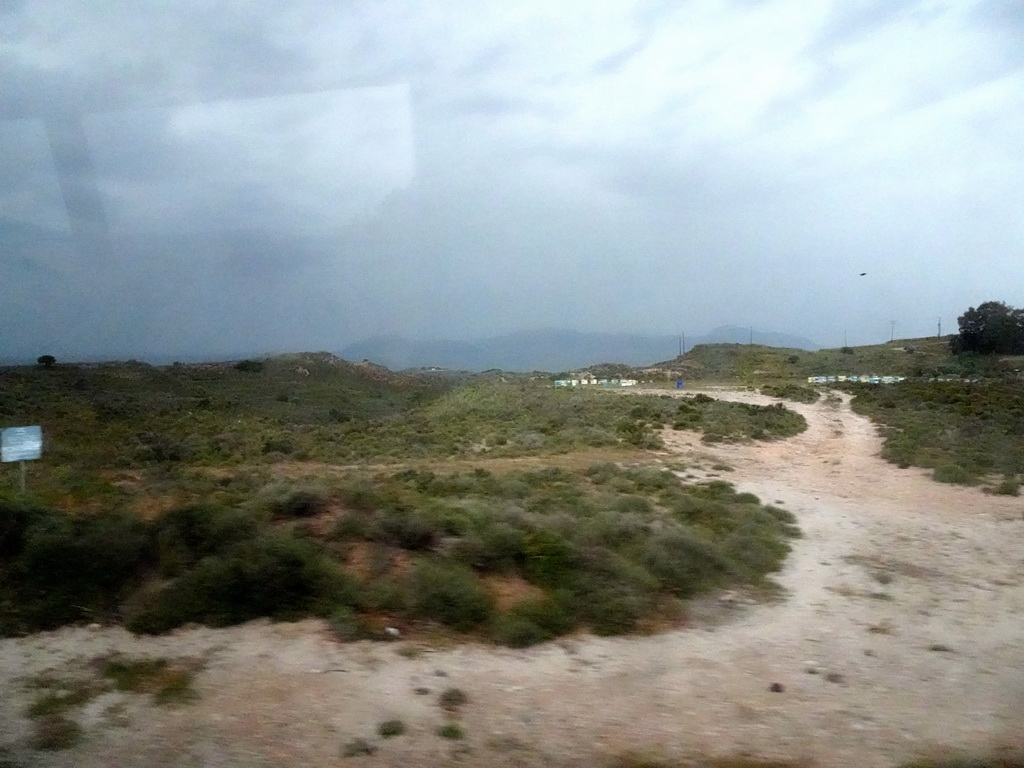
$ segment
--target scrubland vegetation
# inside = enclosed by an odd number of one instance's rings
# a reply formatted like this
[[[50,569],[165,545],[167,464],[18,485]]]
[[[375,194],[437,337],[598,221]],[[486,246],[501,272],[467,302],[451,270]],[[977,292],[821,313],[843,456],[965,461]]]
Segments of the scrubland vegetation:
[[[221,626],[263,616],[284,619],[323,615],[342,639],[385,637],[384,626],[436,624],[515,646],[531,645],[583,626],[601,634],[618,634],[680,619],[683,599],[734,582],[758,584],[780,566],[797,531],[792,516],[720,481],[683,486],[671,471],[651,466],[621,467],[606,462],[578,472],[554,468],[494,474],[484,469],[448,474],[412,469],[373,474],[358,472],[342,476],[333,485],[280,487],[235,508],[212,503],[177,508],[147,521],[124,511],[74,515],[7,502],[0,512],[3,585],[0,589],[0,633],[11,635],[79,621],[123,621],[133,632],[162,632],[192,621]]]
[[[856,395],[852,402],[854,410],[870,417],[881,425],[884,438],[883,457],[902,466],[917,466],[932,469],[936,481],[963,484],[984,484],[993,493],[1017,495],[1024,466],[1024,382],[993,379],[977,381],[904,382],[897,385],[850,388]]]
[[[769,439],[794,434],[804,427],[801,417],[781,409],[771,411],[697,399],[684,407],[675,399],[651,397],[622,397],[612,392],[558,390],[523,377],[477,377],[465,380],[402,376],[379,369],[351,364],[328,355],[307,355],[228,365],[208,365],[155,368],[141,364],[8,369],[0,372],[0,418],[5,423],[42,423],[46,436],[47,465],[60,468],[62,489],[74,493],[74,472],[174,465],[235,466],[288,460],[339,463],[390,462],[443,457],[502,457],[562,453],[584,447],[658,448],[657,427],[676,424],[731,438]]]
[[[484,376],[472,381],[406,377],[319,354],[230,365],[151,367],[140,364],[81,367],[56,365],[4,371],[0,410],[6,423],[42,423],[46,441],[44,460],[33,464],[29,498],[0,492],[0,634],[14,635],[76,622],[122,622],[134,632],[159,633],[193,621],[220,627],[265,615],[279,620],[321,615],[340,639],[387,638],[386,627],[441,628],[516,646],[532,645],[581,627],[610,635],[665,626],[683,618],[685,599],[726,584],[761,584],[780,565],[797,530],[790,515],[720,482],[688,486],[654,460],[662,428],[698,430],[706,441],[772,439],[795,434],[807,426],[802,417],[785,408],[720,402],[702,395],[683,399],[552,388],[547,382]],[[603,451],[608,461],[556,461],[581,451]],[[525,457],[547,457],[531,466],[515,464]]]

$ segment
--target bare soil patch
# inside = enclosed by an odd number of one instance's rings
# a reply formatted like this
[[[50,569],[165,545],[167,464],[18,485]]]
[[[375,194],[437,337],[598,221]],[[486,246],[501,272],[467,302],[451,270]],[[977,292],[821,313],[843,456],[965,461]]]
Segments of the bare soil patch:
[[[871,423],[851,412],[845,399],[840,406],[787,404],[807,417],[810,429],[795,438],[773,443],[703,446],[695,434],[667,431],[663,460],[700,466],[683,474],[720,477],[796,513],[803,533],[779,578],[785,596],[767,601],[733,593],[695,605],[687,627],[647,637],[606,639],[582,636],[523,651],[468,645],[455,648],[398,642],[337,644],[319,620],[280,625],[261,622],[220,630],[189,627],[166,636],[136,638],[117,628],[74,628],[0,642],[0,760],[19,766],[391,766],[599,766],[626,752],[679,761],[698,756],[744,755],[816,765],[878,768],[949,747],[981,751],[1024,746],[1024,501],[932,482],[923,470],[899,469],[878,458],[880,442]],[[31,751],[31,720],[24,715],[36,692],[25,682],[44,673],[72,678],[92,660],[114,653],[140,657],[198,658],[205,664],[193,683],[198,698],[185,705],[164,708],[127,694],[96,698],[71,713],[83,728],[80,743],[66,751]],[[452,686],[468,694],[458,718],[465,738],[445,739],[437,732],[449,719],[437,697]],[[394,719],[405,725],[403,734],[382,740],[377,727]],[[774,402],[753,393],[716,391],[708,394],[760,403]],[[359,738],[376,749],[344,758],[345,747]]]

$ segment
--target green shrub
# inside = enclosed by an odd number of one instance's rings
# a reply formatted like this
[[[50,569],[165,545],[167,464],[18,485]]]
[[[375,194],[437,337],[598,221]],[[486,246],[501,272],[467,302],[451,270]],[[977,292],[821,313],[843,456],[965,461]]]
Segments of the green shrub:
[[[427,518],[413,510],[403,507],[378,510],[369,523],[367,537],[371,540],[408,550],[425,550],[433,547],[439,533]]]
[[[502,645],[512,648],[524,648],[539,644],[551,639],[548,633],[529,619],[509,613],[503,613],[496,618],[492,627],[491,634],[495,641]]]
[[[631,494],[616,497],[612,503],[612,509],[616,512],[624,514],[650,514],[653,510],[653,506],[650,500],[643,496]]]
[[[992,493],[998,495],[1019,496],[1021,483],[1016,477],[1006,477],[1001,481],[992,489]]]
[[[175,576],[193,567],[203,559],[239,543],[256,537],[260,529],[259,519],[244,512],[211,505],[197,504],[173,509],[156,520],[154,524],[160,573],[165,576]]]
[[[798,538],[802,537],[802,533],[798,527],[795,515],[789,511],[772,505],[764,506],[764,511],[776,520],[783,534],[790,538]]]
[[[350,606],[340,606],[332,611],[327,618],[328,627],[339,641],[348,642],[369,638],[370,634],[358,614]]]
[[[465,734],[462,726],[454,722],[448,722],[438,727],[437,733],[440,737],[451,740],[460,740],[464,738]]]
[[[562,534],[546,528],[539,528],[530,532],[526,539],[526,557],[525,574],[530,580],[543,586],[554,587],[566,583],[574,571],[573,550],[570,544]]]
[[[506,522],[499,520],[490,524],[484,525],[478,534],[479,550],[475,567],[487,572],[503,572],[512,571],[522,568],[528,556],[528,537],[526,532]]]
[[[721,545],[721,550],[730,562],[733,575],[743,580],[756,583],[762,576],[779,570],[790,549],[789,543],[772,529],[771,525],[748,516],[742,519],[731,533],[727,535]]]
[[[939,482],[954,484],[969,485],[974,483],[974,476],[967,470],[961,466],[956,464],[947,463],[939,466],[934,469],[932,475],[933,479]]]
[[[83,731],[77,722],[61,714],[53,714],[36,719],[33,723],[30,745],[34,750],[57,751],[73,748],[83,738]]]
[[[439,697],[439,704],[441,708],[448,712],[455,712],[468,702],[468,696],[460,688],[450,687],[444,690]]]
[[[595,634],[605,636],[626,634],[634,630],[639,620],[650,611],[653,603],[651,596],[631,589],[627,584],[604,584],[574,593],[573,607],[578,616]]]
[[[390,578],[382,578],[373,582],[366,587],[361,602],[367,609],[394,612],[403,612],[408,610],[410,597],[406,585]]]
[[[602,462],[590,466],[584,473],[592,482],[602,485],[618,475],[620,470],[616,465],[606,462]]]
[[[416,617],[435,620],[462,631],[469,630],[487,621],[491,616],[493,609],[493,600],[471,569],[457,563],[434,559],[421,561],[411,572],[408,581],[410,612]]]
[[[641,556],[644,565],[660,582],[665,590],[682,597],[689,597],[713,588],[723,583],[732,570],[727,557],[714,545],[677,526],[657,532],[647,541]]]
[[[341,751],[342,756],[346,758],[364,755],[372,755],[377,751],[377,747],[363,738],[355,738],[346,743],[343,747]]]
[[[497,642],[508,647],[520,648],[532,646],[555,638],[567,632],[573,625],[574,619],[563,600],[549,597],[521,602],[496,617],[492,627],[492,635]]]
[[[149,604],[143,606],[130,616],[126,626],[134,632],[159,633],[188,622],[198,622],[213,626],[226,626],[265,616],[277,619],[294,619],[304,615],[326,613],[330,605],[356,602],[357,596],[355,588],[340,569],[332,563],[310,543],[280,534],[263,534],[256,538],[231,546],[222,553],[205,558],[165,588],[155,594]]]
[[[323,513],[327,508],[327,495],[324,489],[315,487],[304,487],[296,488],[276,486],[272,486],[263,490],[261,494],[272,516],[276,519],[286,519],[312,517]]]
[[[0,545],[8,555],[0,568],[0,629],[3,634],[53,629],[76,621],[104,619],[114,614],[140,571],[153,555],[152,539],[144,523],[125,513],[105,512],[74,517],[46,510],[14,507],[0,535]],[[5,517],[6,510],[0,508],[0,518]]]
[[[766,385],[761,388],[761,393],[767,396],[780,398],[808,404],[817,402],[820,397],[819,391],[810,387],[790,383],[781,385]]]
[[[405,724],[401,720],[395,719],[381,722],[378,726],[378,734],[384,738],[390,738],[404,734],[406,730]]]

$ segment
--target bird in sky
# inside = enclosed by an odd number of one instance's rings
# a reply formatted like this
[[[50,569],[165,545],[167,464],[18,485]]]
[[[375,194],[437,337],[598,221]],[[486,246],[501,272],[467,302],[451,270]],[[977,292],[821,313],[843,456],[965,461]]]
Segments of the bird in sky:
[[[861,272],[860,274],[859,272],[860,276],[866,276],[867,273],[865,272]]]

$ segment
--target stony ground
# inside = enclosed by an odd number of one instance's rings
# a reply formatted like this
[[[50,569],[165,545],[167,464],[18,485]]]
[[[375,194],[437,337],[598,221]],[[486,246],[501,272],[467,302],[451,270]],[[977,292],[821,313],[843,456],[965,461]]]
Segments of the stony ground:
[[[782,600],[752,604],[741,595],[724,595],[694,607],[690,627],[653,637],[604,639],[582,636],[522,652],[474,646],[441,649],[414,642],[336,644],[317,621],[278,625],[261,622],[224,630],[188,629],[160,638],[135,638],[118,629],[71,629],[0,642],[0,765],[17,766],[379,766],[600,766],[623,754],[638,753],[661,759],[742,755],[828,766],[883,767],[950,747],[987,752],[1024,745],[1024,501],[935,483],[922,470],[901,470],[878,459],[880,443],[872,426],[844,405],[792,406],[809,418],[808,432],[774,444],[704,447],[687,433],[666,432],[666,459],[702,466],[693,476],[719,475],[795,513],[804,532],[779,579],[787,594]],[[31,722],[23,712],[37,694],[26,682],[43,673],[60,679],[88,675],[88,661],[115,651],[135,656],[198,659],[204,665],[194,684],[199,697],[190,704],[156,707],[146,695],[106,692],[72,712],[85,731],[79,746],[63,752],[29,750]],[[449,714],[438,699],[449,687],[464,691],[469,701]],[[386,740],[377,734],[378,724],[393,718],[404,722],[406,733]],[[459,721],[465,738],[443,739],[436,729],[451,719]],[[754,394],[713,392],[715,396],[769,402]],[[343,755],[363,738],[373,754]]]

